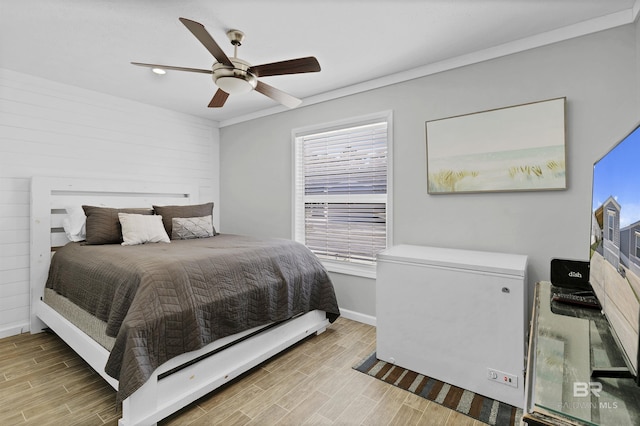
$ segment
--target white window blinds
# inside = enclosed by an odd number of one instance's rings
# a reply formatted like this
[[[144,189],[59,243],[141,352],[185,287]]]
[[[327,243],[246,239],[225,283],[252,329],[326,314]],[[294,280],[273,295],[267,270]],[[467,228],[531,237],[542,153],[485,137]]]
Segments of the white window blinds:
[[[387,121],[296,137],[296,158],[297,162],[296,185],[296,239],[305,243],[319,258],[356,263],[373,264],[377,253],[386,247],[387,237]]]

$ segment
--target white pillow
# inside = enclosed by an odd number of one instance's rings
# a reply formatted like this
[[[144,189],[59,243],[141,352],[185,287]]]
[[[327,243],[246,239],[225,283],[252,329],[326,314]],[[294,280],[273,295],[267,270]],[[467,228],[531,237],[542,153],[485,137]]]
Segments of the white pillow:
[[[67,216],[63,220],[63,226],[66,235],[69,240],[74,242],[83,241],[86,239],[86,217],[81,206],[66,207]]]
[[[170,241],[162,221],[162,216],[156,215],[144,215],[138,214],[118,213],[118,215],[122,229],[123,240],[122,245],[134,245],[148,243],[164,242],[169,243]]]

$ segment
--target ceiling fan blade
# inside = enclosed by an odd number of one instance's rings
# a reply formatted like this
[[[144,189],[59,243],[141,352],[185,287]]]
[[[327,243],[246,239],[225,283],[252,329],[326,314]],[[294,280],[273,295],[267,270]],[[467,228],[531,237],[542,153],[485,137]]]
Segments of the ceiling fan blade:
[[[214,57],[219,63],[232,67],[234,66],[228,57],[215,41],[202,24],[185,18],[178,18],[205,47]]]
[[[306,57],[289,60],[254,66],[250,67],[249,71],[259,77],[290,74],[314,72],[318,72],[321,70],[320,65],[315,57]]]
[[[215,108],[222,107],[225,103],[229,95],[228,93],[223,91],[222,89],[218,89],[211,100],[208,106],[210,108]]]
[[[272,99],[290,108],[294,108],[301,104],[301,100],[290,95],[274,87],[259,81],[258,80],[255,90]]]
[[[180,67],[163,65],[155,64],[150,64],[134,62],[131,62],[131,64],[142,67],[157,68],[167,70],[185,71],[209,74],[212,74],[212,70],[198,69],[194,68]]]

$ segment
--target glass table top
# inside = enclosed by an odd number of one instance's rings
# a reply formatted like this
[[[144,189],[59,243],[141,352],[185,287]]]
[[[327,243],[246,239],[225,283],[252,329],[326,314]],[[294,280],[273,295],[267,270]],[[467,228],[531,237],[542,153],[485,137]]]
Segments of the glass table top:
[[[592,369],[626,369],[626,364],[609,329],[606,319],[599,310],[579,308],[569,305],[564,305],[551,300],[551,293],[560,289],[552,288],[551,283],[539,283],[537,288],[538,292],[534,335],[536,339],[535,376],[533,399],[534,409],[574,421],[578,424],[597,425],[640,425],[640,388],[632,378],[616,378],[592,377]]]

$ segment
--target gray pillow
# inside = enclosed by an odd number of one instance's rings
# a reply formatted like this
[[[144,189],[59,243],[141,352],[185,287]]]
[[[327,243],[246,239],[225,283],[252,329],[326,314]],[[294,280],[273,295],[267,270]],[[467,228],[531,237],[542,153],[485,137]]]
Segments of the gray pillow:
[[[172,223],[172,232],[171,239],[175,240],[180,239],[186,239],[205,238],[214,236],[212,220],[212,215],[202,217],[180,218],[173,218]]]
[[[156,214],[162,216],[162,220],[166,231],[169,236],[172,236],[172,230],[173,226],[172,222],[173,218],[184,218],[212,216],[213,202],[196,205],[180,205],[158,206],[154,205],[153,208]],[[212,230],[215,236],[215,229]]]
[[[119,244],[123,242],[122,236],[121,225],[119,220],[118,213],[127,213],[149,215],[153,214],[153,210],[148,208],[122,208],[122,209],[82,205],[86,218],[86,243],[94,245],[107,244]]]

